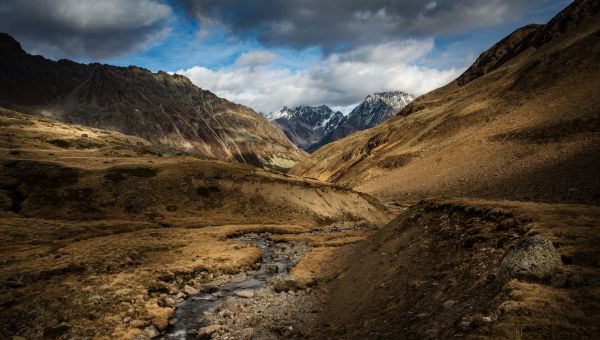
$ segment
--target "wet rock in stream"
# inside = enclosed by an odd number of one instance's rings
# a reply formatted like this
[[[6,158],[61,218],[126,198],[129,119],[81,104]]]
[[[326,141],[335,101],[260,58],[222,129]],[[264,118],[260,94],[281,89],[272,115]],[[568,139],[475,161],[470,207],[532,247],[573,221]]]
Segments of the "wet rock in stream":
[[[269,240],[269,234],[263,234],[248,234],[235,239],[238,243],[255,245],[262,250],[262,258],[256,269],[229,276],[225,275],[212,279],[210,285],[192,287],[187,285],[184,289],[190,296],[178,303],[174,318],[178,321],[169,328],[163,338],[168,339],[223,338],[246,338],[261,334],[260,338],[280,337],[285,333],[295,332],[300,326],[295,324],[297,306],[313,305],[317,298],[301,291],[293,295],[284,292],[290,290],[296,290],[297,286],[289,283],[292,276],[287,273],[310,248],[304,243],[274,243]],[[273,289],[284,284],[286,289],[278,289],[279,293]],[[309,312],[310,308],[306,306],[305,310]]]

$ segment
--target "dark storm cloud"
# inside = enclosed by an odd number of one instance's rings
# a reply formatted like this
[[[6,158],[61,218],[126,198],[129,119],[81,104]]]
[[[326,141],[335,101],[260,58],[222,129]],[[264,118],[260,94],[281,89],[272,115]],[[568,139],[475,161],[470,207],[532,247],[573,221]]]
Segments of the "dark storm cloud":
[[[3,0],[0,4],[0,31],[10,34],[20,41],[29,52],[59,57],[97,59],[115,56],[139,49],[164,36],[168,31],[168,23],[172,16],[172,11],[170,7],[156,0],[60,0]]]
[[[410,0],[217,0],[176,0],[192,15],[198,18],[203,30],[207,30],[216,25],[224,27],[239,35],[256,34],[261,42],[269,45],[298,47],[321,46],[328,50],[351,48],[368,44],[374,44],[393,39],[461,32],[472,28],[497,24],[504,21],[518,18],[527,6],[549,4],[552,0],[442,0],[432,1]]]

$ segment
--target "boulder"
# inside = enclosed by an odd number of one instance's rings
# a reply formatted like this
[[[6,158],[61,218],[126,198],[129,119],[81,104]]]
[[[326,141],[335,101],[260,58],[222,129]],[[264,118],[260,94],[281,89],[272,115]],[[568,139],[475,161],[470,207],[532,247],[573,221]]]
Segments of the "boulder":
[[[501,263],[500,268],[501,278],[506,279],[515,278],[523,280],[546,280],[552,277],[561,266],[561,260],[559,255],[552,243],[537,235],[523,241],[514,249],[509,252],[504,258]]]

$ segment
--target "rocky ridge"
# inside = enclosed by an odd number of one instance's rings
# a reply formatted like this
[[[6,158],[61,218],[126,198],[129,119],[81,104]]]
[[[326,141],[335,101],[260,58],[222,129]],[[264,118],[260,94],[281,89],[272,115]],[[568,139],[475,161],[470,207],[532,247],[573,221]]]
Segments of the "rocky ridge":
[[[286,106],[279,111],[271,113],[267,118],[274,123],[280,126],[288,137],[301,148],[309,152],[315,151],[322,146],[344,137],[355,132],[373,127],[392,117],[406,106],[415,98],[411,95],[400,91],[390,91],[386,92],[377,92],[369,95],[347,115],[334,111],[325,105],[316,107],[301,105],[290,109]]]

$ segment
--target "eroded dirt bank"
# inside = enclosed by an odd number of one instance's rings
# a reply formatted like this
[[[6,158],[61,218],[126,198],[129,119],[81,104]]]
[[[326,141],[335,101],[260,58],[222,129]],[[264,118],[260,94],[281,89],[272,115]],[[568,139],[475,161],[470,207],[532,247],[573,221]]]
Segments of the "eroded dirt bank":
[[[339,271],[336,277],[324,285],[325,299],[321,304],[309,336],[316,338],[443,338],[456,337],[485,338],[594,338],[600,330],[600,296],[598,286],[600,279],[600,238],[598,234],[600,210],[597,206],[543,204],[514,202],[456,201],[422,202],[402,214],[366,240],[339,252],[333,261]]]

